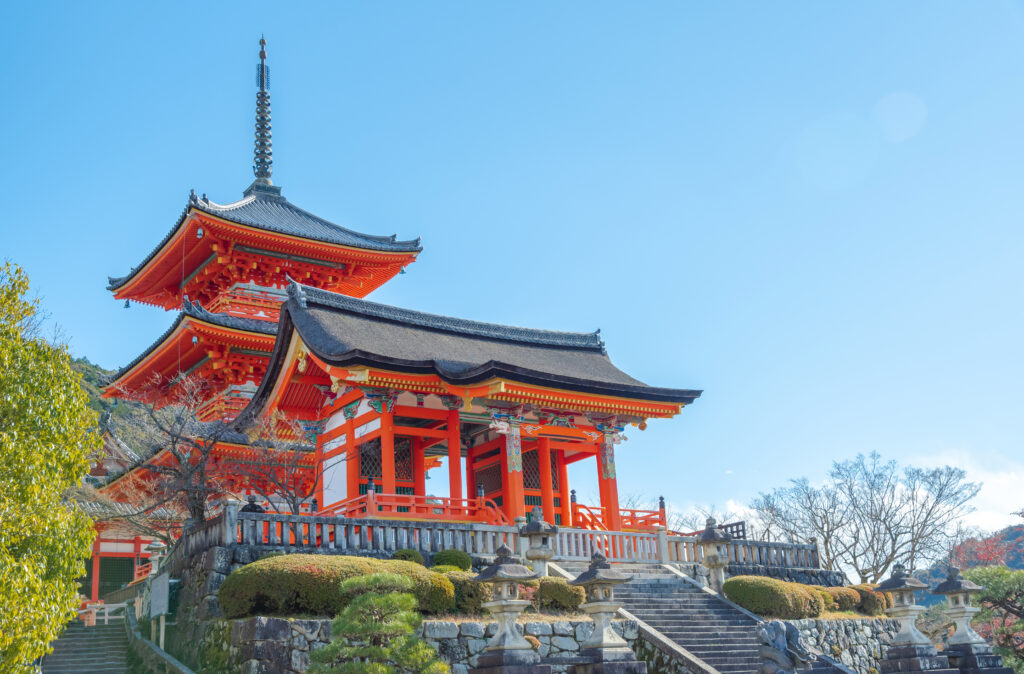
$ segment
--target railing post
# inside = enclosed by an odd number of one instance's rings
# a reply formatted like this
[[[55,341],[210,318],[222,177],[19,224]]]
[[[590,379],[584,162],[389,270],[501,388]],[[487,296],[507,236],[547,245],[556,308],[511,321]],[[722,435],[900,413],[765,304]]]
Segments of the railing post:
[[[663,496],[659,496],[659,506],[660,526],[667,529],[667,518],[665,500]]]
[[[664,564],[670,561],[666,528],[664,525],[657,528],[657,546],[658,562]],[[661,511],[664,515],[664,510]]]
[[[227,498],[223,500],[223,528],[221,540],[224,546],[229,546],[237,543],[237,521],[239,500],[232,498]]]

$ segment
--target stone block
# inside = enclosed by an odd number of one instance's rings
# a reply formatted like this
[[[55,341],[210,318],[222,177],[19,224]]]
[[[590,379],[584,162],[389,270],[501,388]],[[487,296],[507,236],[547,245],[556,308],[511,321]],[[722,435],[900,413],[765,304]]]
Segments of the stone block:
[[[223,617],[219,605],[219,601],[215,595],[210,595],[199,601],[196,607],[195,614],[195,619],[199,621],[204,621]]]
[[[243,663],[240,669],[240,674],[273,674],[273,672],[267,664],[251,658]]]
[[[208,571],[214,571],[225,575],[230,573],[232,560],[232,549],[221,547],[214,547],[203,552],[201,557],[203,570]]]
[[[568,636],[573,634],[573,626],[567,621],[556,621],[552,624],[553,634],[563,636]]]
[[[486,629],[486,636],[494,636],[497,632],[498,626],[496,622],[488,622]]]
[[[551,640],[551,645],[553,649],[557,649],[563,651],[579,651],[578,639],[566,636],[553,636]],[[579,628],[577,628],[577,635],[579,632]]]
[[[469,656],[474,656],[483,651],[487,644],[487,640],[483,638],[467,638],[465,643]]]
[[[291,669],[298,671],[305,671],[308,667],[310,660],[309,655],[306,651],[293,650],[291,654]]]
[[[528,635],[538,636],[539,635],[550,635],[553,633],[552,624],[545,622],[529,622],[524,624],[524,633]]]
[[[437,651],[439,656],[448,663],[460,662],[468,659],[469,655],[466,645],[461,643],[456,639],[443,639],[438,642],[438,647]]]
[[[457,637],[459,633],[459,627],[455,622],[449,621],[425,621],[423,624],[423,634],[425,638],[442,639],[452,639]]]
[[[586,640],[590,635],[593,629],[592,623],[586,622],[581,622],[576,624],[575,631],[575,637],[577,641],[581,642]]]
[[[469,667],[465,664],[451,664],[451,670],[452,674],[468,674]]]
[[[484,624],[477,622],[463,622],[460,627],[460,634],[469,637],[481,637],[485,636],[486,628]]]
[[[214,571],[211,571],[208,575],[205,580],[200,586],[198,594],[200,596],[215,595],[228,575]]]

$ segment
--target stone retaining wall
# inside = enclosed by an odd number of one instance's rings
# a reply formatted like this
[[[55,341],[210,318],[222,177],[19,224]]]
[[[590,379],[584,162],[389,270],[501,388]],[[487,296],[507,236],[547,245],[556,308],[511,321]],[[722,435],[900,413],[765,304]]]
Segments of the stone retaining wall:
[[[899,629],[898,621],[891,619],[865,619],[835,620],[806,619],[787,621],[799,629],[805,642],[812,650],[821,652],[862,674],[876,674],[880,671],[879,662],[884,656],[888,646]]]

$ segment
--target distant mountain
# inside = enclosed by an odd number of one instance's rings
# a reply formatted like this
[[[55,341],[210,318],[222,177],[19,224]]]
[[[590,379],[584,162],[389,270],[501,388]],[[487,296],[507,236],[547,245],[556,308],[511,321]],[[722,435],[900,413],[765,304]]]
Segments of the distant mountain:
[[[961,546],[959,555],[962,559],[961,563],[964,568],[968,568],[995,563],[1002,563],[991,559],[992,554],[999,555],[1005,564],[1012,569],[1024,569],[1024,525],[1014,525],[1003,529],[982,539],[971,539]],[[934,587],[944,580],[948,572],[947,562],[940,562],[926,569],[917,571],[915,576],[930,587]],[[941,601],[942,597],[922,592],[919,596],[919,603],[927,606]]]

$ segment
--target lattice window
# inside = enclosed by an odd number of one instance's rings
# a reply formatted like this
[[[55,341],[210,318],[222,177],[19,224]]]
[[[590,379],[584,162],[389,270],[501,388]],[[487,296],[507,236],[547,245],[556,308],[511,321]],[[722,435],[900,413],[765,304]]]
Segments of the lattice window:
[[[382,478],[381,445],[379,439],[374,439],[360,446],[359,464],[360,474],[360,478]]]
[[[477,485],[482,485],[485,494],[491,494],[501,491],[501,485],[500,464],[497,464],[475,471],[475,481]]]
[[[539,464],[539,456],[537,450],[530,450],[522,454],[523,479],[524,488],[537,490],[541,490],[541,480]],[[559,489],[557,472],[552,465],[551,477],[553,490],[557,491]]]
[[[414,478],[412,452],[412,440],[409,438],[396,438],[394,443],[395,447],[395,474],[396,480],[407,481],[412,481]]]

